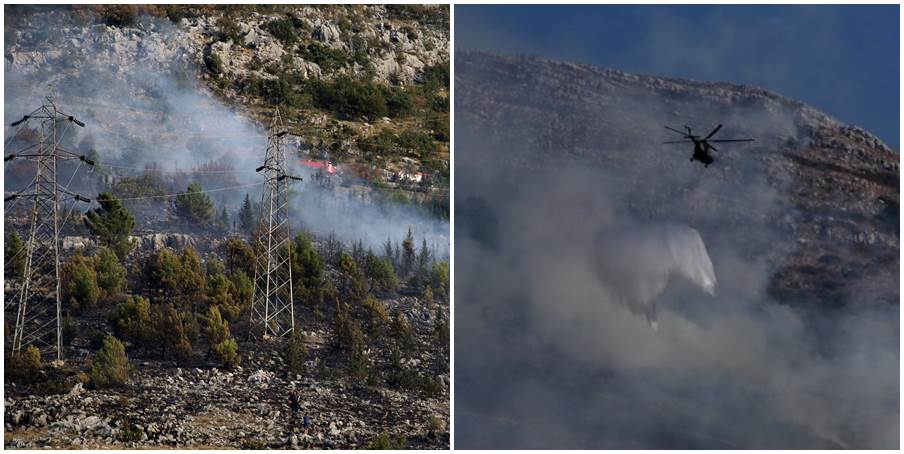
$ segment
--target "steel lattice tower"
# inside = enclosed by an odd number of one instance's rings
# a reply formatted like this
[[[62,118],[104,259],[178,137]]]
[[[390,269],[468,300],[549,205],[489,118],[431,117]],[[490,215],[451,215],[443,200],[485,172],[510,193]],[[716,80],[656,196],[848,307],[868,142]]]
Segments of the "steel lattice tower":
[[[259,223],[257,234],[257,263],[254,281],[255,285],[251,308],[251,329],[262,328],[264,337],[282,337],[294,331],[294,311],[291,269],[291,242],[288,210],[289,182],[300,178],[288,175],[285,170],[286,163],[282,140],[287,133],[282,128],[281,117],[277,109],[270,128],[264,164],[256,169],[266,177],[260,206]]]
[[[70,200],[86,202],[90,200],[73,193],[57,183],[58,162],[65,160],[79,160],[90,165],[95,164],[90,160],[60,147],[61,140],[72,123],[84,128],[84,123],[58,110],[49,96],[46,103],[10,126],[23,126],[33,121],[39,122],[36,128],[37,138],[18,152],[4,156],[5,162],[15,159],[24,159],[35,162],[35,179],[28,187],[19,192],[5,198],[5,202],[20,199],[29,199],[33,201],[30,213],[30,227],[25,247],[26,258],[24,271],[17,294],[10,303],[16,305],[16,319],[12,342],[12,352],[18,352],[30,345],[36,346],[44,356],[53,354],[58,361],[62,359],[59,238],[60,228],[59,206],[61,201]],[[19,127],[9,141],[7,147],[23,128]],[[5,257],[8,262],[13,258]]]

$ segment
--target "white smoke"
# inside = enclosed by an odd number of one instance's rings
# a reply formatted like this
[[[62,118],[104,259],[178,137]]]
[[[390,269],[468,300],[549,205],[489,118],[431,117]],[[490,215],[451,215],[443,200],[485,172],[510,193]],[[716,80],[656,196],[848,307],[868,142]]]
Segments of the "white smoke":
[[[655,188],[681,188],[681,181],[653,166],[638,165],[629,175],[590,165],[564,165],[540,170],[489,164],[528,146],[487,140],[489,131],[457,121],[456,272],[457,382],[463,391],[456,395],[458,444],[473,448],[571,448],[634,449],[894,447],[898,446],[898,307],[860,305],[861,297],[807,308],[776,300],[767,292],[779,257],[758,253],[764,246],[780,254],[793,246],[793,238],[762,220],[788,217],[790,209],[777,200],[780,189],[764,185],[752,156],[730,160],[738,178],[711,193],[731,202],[706,205],[711,194],[701,195],[702,210],[695,210],[676,190],[661,192],[663,202],[644,200],[637,193]],[[654,299],[659,307],[659,331],[653,332],[616,297],[623,291]],[[681,235],[669,232],[668,222],[691,223],[707,241],[698,243],[687,226]],[[719,288],[714,297],[703,293],[710,275]],[[663,280],[669,269],[692,277]],[[516,129],[507,138],[523,134],[529,141],[530,133]],[[710,174],[697,173],[703,187]],[[834,304],[847,304],[843,310],[828,309]],[[869,281],[870,287],[887,281]]]
[[[699,232],[683,224],[653,224],[605,230],[596,238],[595,257],[599,275],[616,300],[626,305],[635,313],[644,313],[651,324],[656,327],[656,303],[665,291],[670,279],[674,276],[683,277],[711,295],[715,292],[716,278],[711,261]]]
[[[262,183],[264,178],[253,170],[262,164],[267,146],[267,128],[242,109],[228,105],[197,81],[201,63],[186,32],[165,19],[141,16],[141,29],[114,29],[98,24],[76,22],[63,10],[32,15],[24,22],[8,21],[7,33],[15,39],[6,41],[4,114],[7,119],[16,119],[43,103],[45,94],[53,94],[56,105],[88,124],[84,129],[69,128],[64,146],[85,153],[94,148],[99,154],[100,170],[118,177],[141,175],[145,165],[154,164],[167,176],[175,175],[173,192],[184,190],[188,182],[201,180],[204,190],[234,187],[239,188],[210,193],[219,208],[225,205],[233,216],[238,210],[247,192],[256,204],[260,199],[261,186],[247,186]],[[315,185],[312,172],[298,164],[300,148],[290,145],[285,152],[291,171],[304,177],[303,182],[293,184],[290,213],[293,230],[309,229],[322,236],[334,233],[341,242],[350,243],[359,241],[376,250],[389,238],[400,243],[410,227],[418,244],[424,237],[439,259],[449,256],[448,222],[412,205],[359,197],[349,191]],[[81,191],[97,190],[84,167],[73,184]],[[194,173],[189,172],[212,162],[232,172]],[[25,178],[11,180],[8,166],[6,191],[19,190],[15,183],[28,184]],[[161,199],[156,202],[161,208],[173,199]],[[6,128],[6,140],[14,129]]]

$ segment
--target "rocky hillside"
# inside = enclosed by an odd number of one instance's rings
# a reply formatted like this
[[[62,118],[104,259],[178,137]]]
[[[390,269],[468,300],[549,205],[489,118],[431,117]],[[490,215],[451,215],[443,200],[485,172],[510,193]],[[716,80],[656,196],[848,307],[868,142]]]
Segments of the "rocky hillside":
[[[897,304],[899,256],[899,154],[862,128],[846,125],[811,107],[757,87],[637,75],[589,66],[527,58],[513,58],[460,50],[456,56],[457,126],[475,125],[491,142],[510,145],[506,154],[467,153],[481,165],[537,170],[575,166],[606,172],[610,179],[600,185],[615,183],[631,189],[628,204],[635,217],[683,220],[705,232],[719,231],[770,267],[772,277],[768,289],[773,296],[790,303],[817,301],[830,306],[841,302]],[[688,161],[693,146],[661,144],[681,138],[662,127],[691,125],[696,134],[706,134],[719,123],[725,125],[716,138],[756,138],[753,144],[717,144],[716,163],[708,168]]]
[[[136,79],[139,72],[153,78],[157,72],[200,81],[208,89],[246,115],[268,125],[274,107],[279,107],[288,127],[305,141],[313,156],[344,163],[428,174],[439,185],[448,185],[449,141],[448,109],[449,15],[447,6],[392,5],[302,6],[255,5],[235,6],[106,6],[60,7],[7,7],[4,57],[8,70],[42,82],[41,90],[52,84],[52,92],[73,104],[91,103],[91,94],[99,88],[89,82],[110,79]],[[128,122],[141,120],[127,105],[136,100],[158,98],[159,94],[129,80],[132,92],[116,106]],[[8,90],[26,88],[8,83]],[[110,129],[126,126],[112,123]],[[88,71],[102,74],[89,77]]]

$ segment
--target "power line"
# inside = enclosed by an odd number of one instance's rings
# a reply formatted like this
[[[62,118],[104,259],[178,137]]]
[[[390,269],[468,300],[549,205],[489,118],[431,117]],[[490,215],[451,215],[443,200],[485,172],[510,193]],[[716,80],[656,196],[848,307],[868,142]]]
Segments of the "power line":
[[[194,191],[184,191],[179,193],[137,197],[121,198],[117,197],[118,200],[122,201],[137,200],[161,198],[174,197],[190,193],[192,194],[217,192],[237,189],[264,185],[267,182],[261,182],[257,183],[254,183],[234,186],[218,188],[208,190]],[[98,199],[99,202],[102,199]]]
[[[96,164],[97,167],[105,167],[128,170],[134,170],[149,173],[156,173],[191,174],[201,173],[202,174],[229,174],[233,173],[248,174],[254,173],[253,171],[229,170],[189,170],[167,169],[162,169],[146,167],[141,167],[107,164]]]

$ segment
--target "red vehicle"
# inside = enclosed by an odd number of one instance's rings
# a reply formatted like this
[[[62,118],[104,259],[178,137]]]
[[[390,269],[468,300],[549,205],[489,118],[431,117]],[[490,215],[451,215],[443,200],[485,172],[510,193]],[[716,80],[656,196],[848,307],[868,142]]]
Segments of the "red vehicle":
[[[329,174],[334,174],[338,173],[338,168],[330,161],[304,159],[306,160],[301,160],[302,165],[311,168],[322,169]]]

